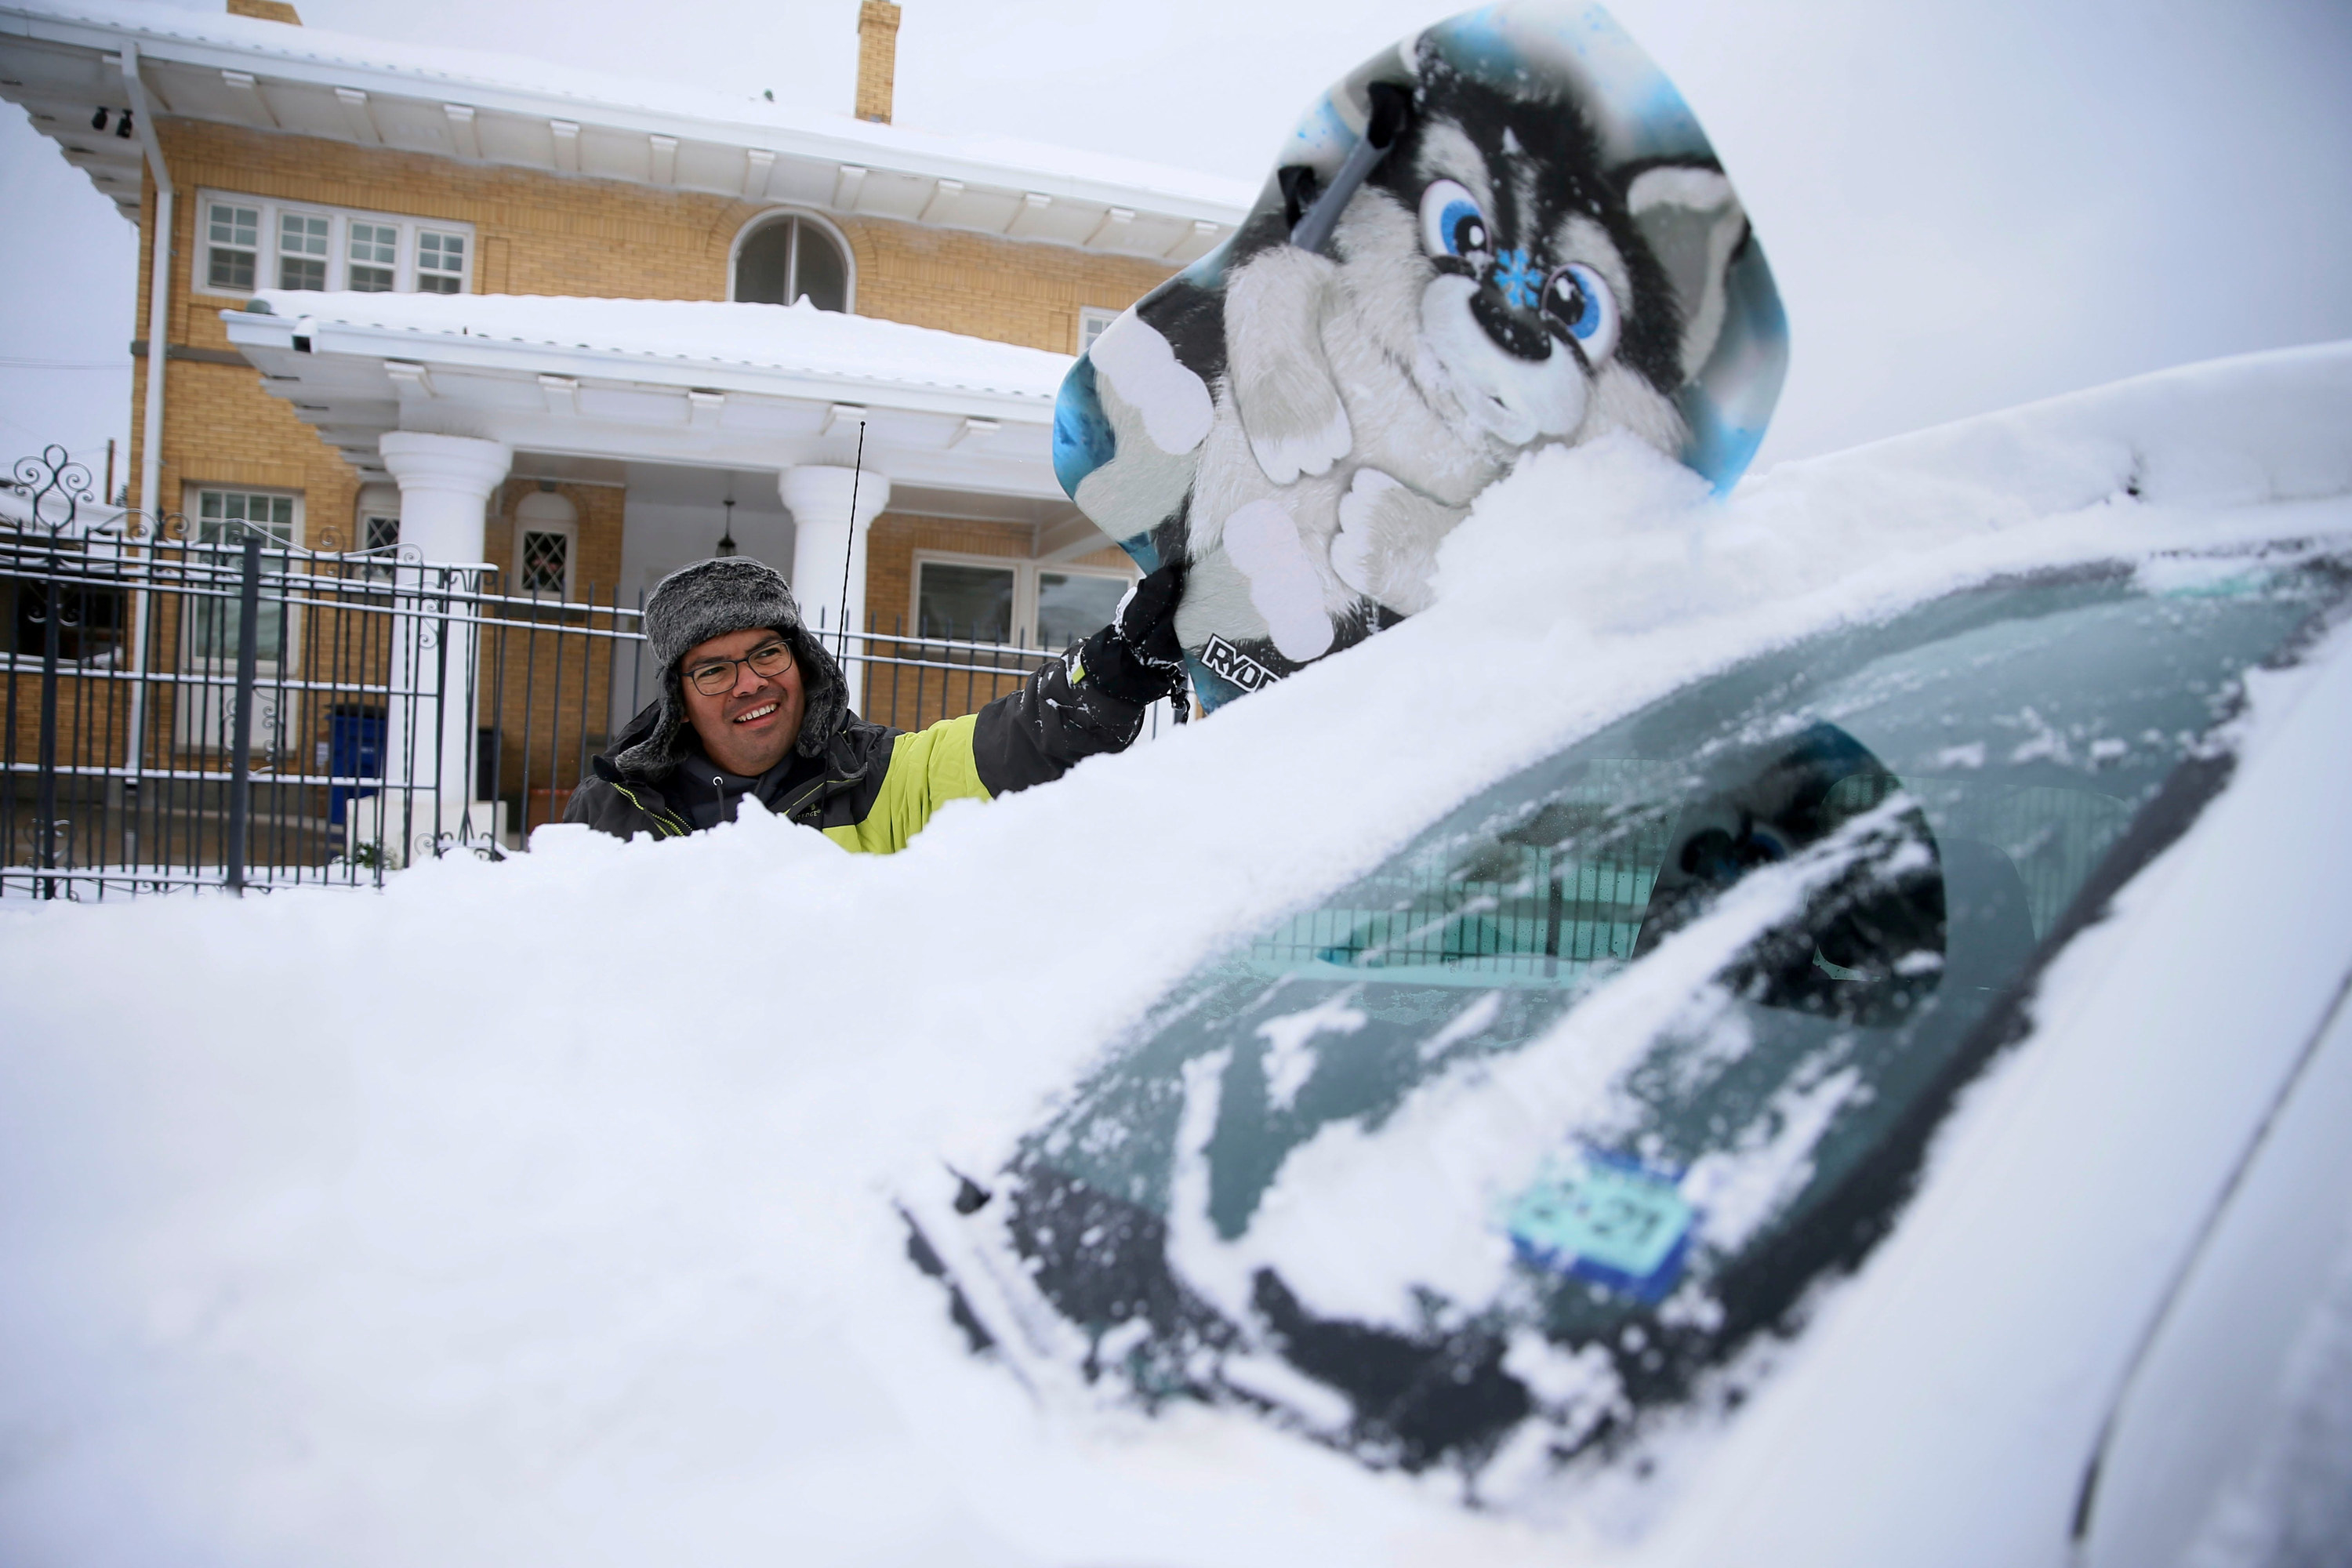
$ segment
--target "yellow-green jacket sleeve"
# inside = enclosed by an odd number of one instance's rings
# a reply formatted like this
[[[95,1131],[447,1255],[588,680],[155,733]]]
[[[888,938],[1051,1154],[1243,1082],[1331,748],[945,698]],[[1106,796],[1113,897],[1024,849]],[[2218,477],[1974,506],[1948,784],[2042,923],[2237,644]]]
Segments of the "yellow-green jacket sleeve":
[[[975,757],[974,742],[977,714],[941,721],[919,732],[897,734],[877,794],[859,821],[822,828],[823,833],[851,851],[892,854],[905,847],[942,804],[958,798],[990,799],[992,792],[982,783]]]

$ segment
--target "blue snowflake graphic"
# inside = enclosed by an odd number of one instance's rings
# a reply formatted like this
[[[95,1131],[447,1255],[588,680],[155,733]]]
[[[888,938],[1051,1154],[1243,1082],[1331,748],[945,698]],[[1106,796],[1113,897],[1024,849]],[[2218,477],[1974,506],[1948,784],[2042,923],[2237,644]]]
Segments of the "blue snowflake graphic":
[[[1494,278],[1504,292],[1507,302],[1512,308],[1524,310],[1532,308],[1537,300],[1542,279],[1541,274],[1533,268],[1528,254],[1525,250],[1512,249],[1497,254]]]

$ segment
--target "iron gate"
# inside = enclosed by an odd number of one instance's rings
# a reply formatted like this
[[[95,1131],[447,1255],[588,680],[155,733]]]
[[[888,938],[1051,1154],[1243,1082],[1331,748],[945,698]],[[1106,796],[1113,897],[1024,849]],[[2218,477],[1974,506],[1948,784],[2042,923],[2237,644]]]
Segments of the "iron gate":
[[[328,533],[305,549],[261,523],[150,516],[99,504],[88,473],[54,447],[16,464],[0,501],[0,617],[5,617],[5,719],[0,732],[0,897],[88,898],[180,889],[265,889],[297,884],[373,886],[415,858],[462,852],[495,858],[526,848],[531,829],[556,819],[595,754],[654,692],[641,630],[642,606],[593,584],[581,600],[502,593],[495,566],[428,563],[401,547],[343,552]],[[1018,688],[1049,654],[1032,647],[875,627],[845,637],[822,626],[815,628],[844,658],[866,716],[905,730],[971,710]],[[1161,705],[1148,728],[1158,734],[1171,717]]]

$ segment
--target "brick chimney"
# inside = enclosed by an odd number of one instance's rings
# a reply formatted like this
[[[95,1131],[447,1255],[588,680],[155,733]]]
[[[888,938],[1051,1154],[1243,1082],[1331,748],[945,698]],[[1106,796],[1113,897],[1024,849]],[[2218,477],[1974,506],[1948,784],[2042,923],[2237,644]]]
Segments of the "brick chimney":
[[[900,22],[900,6],[892,0],[862,0],[858,26],[859,37],[858,68],[855,112],[859,120],[887,123],[892,120],[895,71],[896,38]]]
[[[227,0],[226,9],[229,15],[272,21],[298,26],[301,25],[296,7],[286,0]]]

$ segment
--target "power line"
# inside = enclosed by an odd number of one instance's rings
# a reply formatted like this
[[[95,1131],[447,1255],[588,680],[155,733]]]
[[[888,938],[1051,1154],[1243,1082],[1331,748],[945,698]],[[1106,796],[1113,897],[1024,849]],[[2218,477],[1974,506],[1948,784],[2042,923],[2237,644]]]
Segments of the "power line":
[[[0,414],[0,423],[36,439],[44,445],[56,444],[54,437],[22,423],[4,414]],[[85,446],[68,446],[68,458],[79,459],[104,452],[105,440],[101,437]]]

